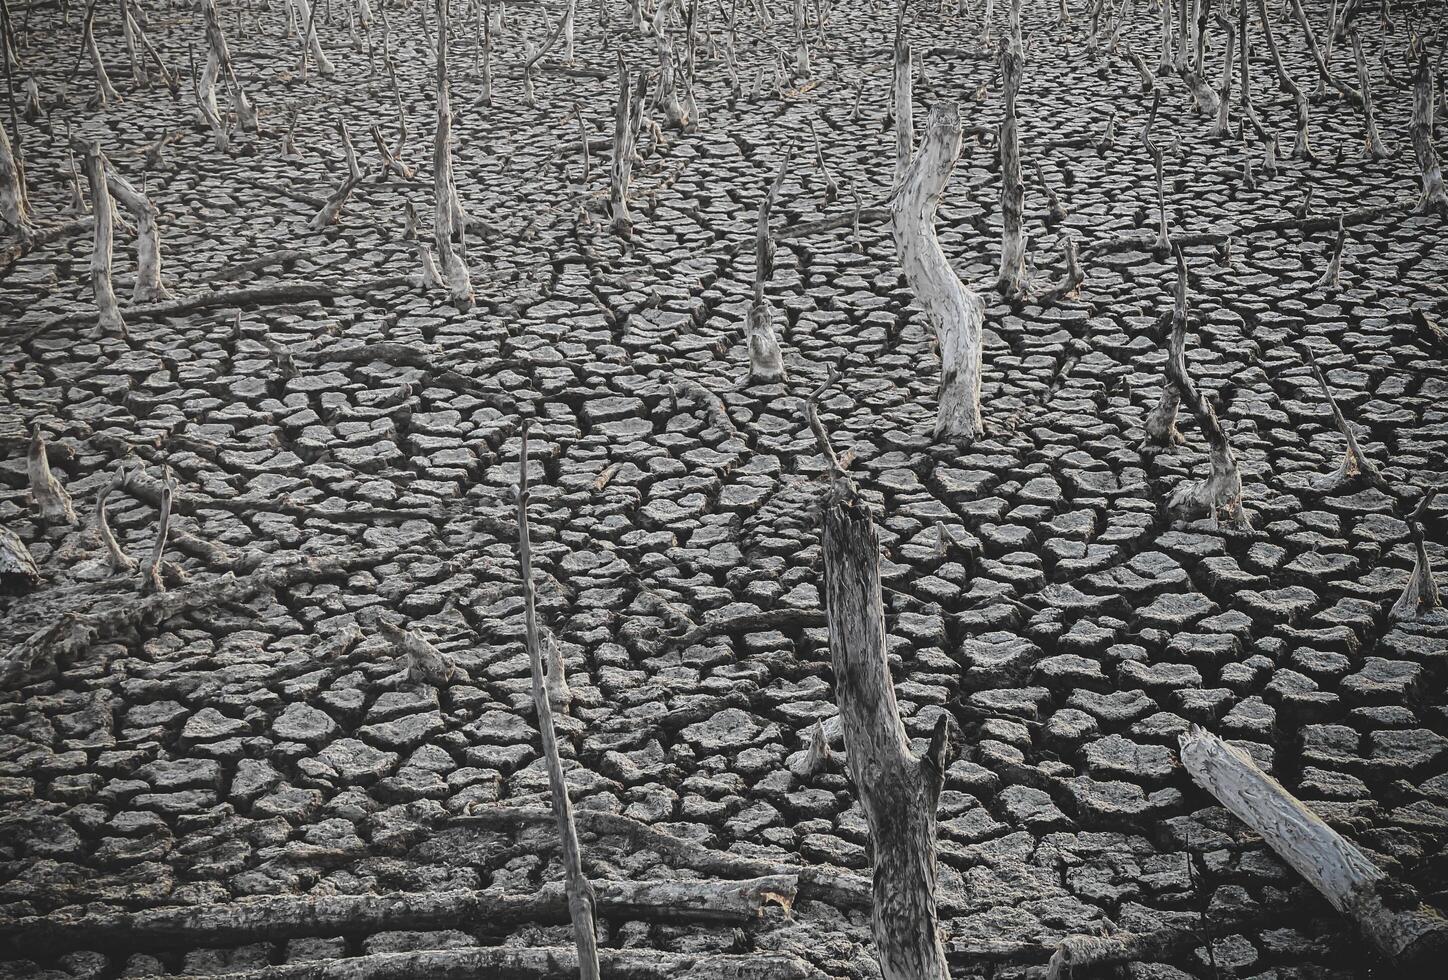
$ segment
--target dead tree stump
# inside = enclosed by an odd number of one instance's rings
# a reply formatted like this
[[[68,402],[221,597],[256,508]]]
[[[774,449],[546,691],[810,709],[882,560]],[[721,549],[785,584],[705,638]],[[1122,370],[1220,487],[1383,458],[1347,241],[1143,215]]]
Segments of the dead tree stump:
[[[958,108],[954,103],[944,102],[931,107],[924,136],[891,206],[892,228],[907,280],[935,333],[942,361],[935,438],[955,442],[973,442],[982,432],[980,397],[985,304],[979,295],[966,287],[956,275],[936,238],[935,219],[940,200],[961,149],[962,133]]]

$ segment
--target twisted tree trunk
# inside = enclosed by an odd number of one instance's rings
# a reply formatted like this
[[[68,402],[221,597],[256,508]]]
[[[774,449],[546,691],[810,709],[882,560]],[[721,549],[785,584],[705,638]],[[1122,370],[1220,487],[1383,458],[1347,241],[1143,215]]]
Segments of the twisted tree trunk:
[[[939,203],[961,149],[962,134],[958,108],[954,103],[944,102],[931,107],[924,136],[891,206],[892,228],[905,275],[936,336],[942,363],[935,431],[936,438],[956,442],[971,442],[981,434],[983,425],[980,410],[981,366],[985,307],[979,295],[964,286],[951,267],[939,243],[934,225]]]

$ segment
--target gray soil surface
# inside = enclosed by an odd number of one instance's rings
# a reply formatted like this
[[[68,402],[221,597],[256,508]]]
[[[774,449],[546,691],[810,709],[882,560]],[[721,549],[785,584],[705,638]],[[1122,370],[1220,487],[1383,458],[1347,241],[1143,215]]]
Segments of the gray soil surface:
[[[795,59],[790,6],[774,0],[768,29],[739,4],[737,99],[723,57],[724,13],[699,3],[695,132],[643,130],[627,240],[606,217],[616,58],[656,73],[654,42],[627,25],[626,4],[579,5],[574,69],[554,50],[536,69],[537,109],[523,105],[522,46],[543,41],[543,7],[514,1],[493,38],[494,106],[479,105],[475,15],[453,13],[454,163],[478,304],[467,312],[398,279],[418,272],[404,205],[431,227],[434,10],[389,3],[387,14],[413,179],[383,179],[368,127],[397,138],[377,7],[368,41],[350,44],[346,0],[319,0],[316,27],[336,75],[302,74],[284,8],[224,3],[221,19],[242,86],[261,109],[262,134],[235,132],[227,153],[194,121],[187,50],[206,50],[199,11],[150,0],[147,36],[183,80],[181,95],[132,83],[116,3],[100,5],[94,32],[122,101],[100,108],[80,43],[81,7],[11,2],[19,58],[11,91],[33,76],[46,112],[20,128],[37,226],[74,219],[68,138],[98,140],[113,166],[159,206],[166,281],[175,295],[295,282],[355,287],[326,297],[128,317],[129,338],[95,330],[88,227],[36,249],[0,271],[0,522],[27,546],[43,578],[28,595],[0,597],[0,656],[67,613],[96,614],[140,603],[140,578],[113,575],[89,521],[95,497],[122,465],[177,479],[175,528],[215,549],[173,539],[171,597],[209,586],[210,601],[108,628],[0,693],[0,976],[64,978],[213,974],[378,952],[482,946],[571,946],[567,921],[472,920],[441,931],[354,931],[199,948],[103,936],[93,946],[41,942],[42,926],[88,915],[291,896],[487,890],[526,895],[561,876],[552,826],[479,820],[498,808],[548,805],[530,694],[513,515],[521,420],[531,416],[532,537],[542,619],[561,643],[573,703],[557,720],[577,809],[625,816],[713,850],[869,873],[870,844],[853,785],[838,767],[801,780],[786,761],[836,709],[821,602],[818,500],[823,462],[803,416],[803,395],[841,369],[821,416],[865,494],[878,504],[890,659],[906,730],[923,745],[942,711],[963,731],[939,810],[942,930],[959,976],[1022,976],[1064,934],[1187,926],[1215,936],[1126,969],[1138,978],[1392,976],[1333,909],[1185,774],[1176,739],[1197,723],[1238,745],[1430,906],[1448,902],[1448,617],[1390,618],[1413,564],[1408,505],[1448,474],[1448,234],[1444,217],[1413,213],[1422,189],[1409,137],[1408,30],[1448,22],[1444,0],[1406,0],[1357,15],[1388,159],[1365,157],[1362,112],[1334,92],[1310,106],[1316,162],[1288,158],[1296,112],[1278,88],[1253,7],[1253,103],[1282,146],[1274,176],[1256,139],[1214,138],[1179,76],[1157,76],[1169,222],[1190,266],[1189,368],[1220,414],[1241,464],[1251,531],[1170,521],[1165,498],[1208,466],[1201,430],[1184,410],[1185,446],[1143,451],[1143,421],[1160,394],[1174,266],[1153,250],[1157,193],[1139,133],[1150,103],[1125,46],[1157,65],[1159,15],[1135,0],[1115,52],[1090,48],[1085,5],[1028,3],[1021,119],[1029,255],[1037,293],[1062,278],[1062,239],[1075,238],[1087,278],[1077,298],[1008,302],[992,291],[1000,247],[997,40],[982,41],[980,15],[913,9],[916,127],[936,100],[958,100],[968,135],[938,219],[941,243],[962,278],[987,296],[982,440],[965,450],[933,442],[938,360],[877,208],[892,183],[896,135],[887,118],[894,11],[855,0],[833,4],[806,81],[775,72]],[[601,945],[689,954],[793,952],[828,977],[876,977],[868,911],[805,896],[741,925],[603,917]],[[749,385],[746,339],[757,206],[787,147],[795,153],[773,214],[779,245],[770,287],[789,382]],[[585,869],[599,880],[700,877],[667,854],[583,822]],[[1309,348],[1398,499],[1362,480],[1321,491],[1345,447],[1305,357]],[[37,429],[82,518],[79,527],[44,521],[30,499],[25,450]],[[441,686],[401,677],[380,622],[413,628],[460,668]],[[145,495],[116,491],[108,513],[122,549],[148,556],[158,511]],[[309,230],[316,208],[346,177],[336,122],[346,121],[367,175],[333,227]],[[1287,72],[1310,93],[1317,75],[1291,10],[1268,0]],[[686,627],[769,610],[779,628],[672,642]],[[1448,587],[1448,494],[1423,519],[1440,587]],[[303,555],[342,567],[277,589],[252,577]],[[114,272],[124,314],[135,273],[134,233],[118,226]],[[1319,286],[1340,214],[1348,225],[1340,286]],[[337,359],[337,352],[383,341],[416,358]],[[585,185],[574,104],[596,144]],[[827,204],[809,125],[841,197]],[[1050,220],[1035,164],[1070,213]],[[1213,30],[1207,64],[1216,85],[1224,38]],[[1323,38],[1329,5],[1310,0],[1307,15]],[[1353,79],[1351,47],[1340,41],[1332,65]],[[296,160],[278,149],[294,111]]]

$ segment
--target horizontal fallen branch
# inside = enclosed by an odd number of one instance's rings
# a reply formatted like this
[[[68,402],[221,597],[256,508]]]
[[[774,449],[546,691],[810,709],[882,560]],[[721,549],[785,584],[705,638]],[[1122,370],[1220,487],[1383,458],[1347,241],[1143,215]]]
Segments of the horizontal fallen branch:
[[[5,244],[0,252],[0,269],[7,268],[23,257],[48,244],[92,233],[95,220],[90,216],[86,216],[32,230],[24,236]]]
[[[578,976],[576,950],[562,947],[475,947],[467,948],[378,954],[277,966],[224,974],[227,980],[476,980],[482,976],[496,980],[562,980]],[[792,954],[760,953],[737,955],[668,953],[644,949],[600,950],[601,976],[607,980],[811,980],[825,976]],[[164,980],[203,980],[200,975],[166,975]],[[215,975],[206,975],[205,980],[215,980]],[[162,980],[157,977],[140,980]]]
[[[305,556],[280,560],[241,578],[229,574],[201,583],[142,597],[128,594],[118,605],[95,611],[61,613],[50,626],[44,627],[0,656],[0,689],[10,689],[55,669],[61,658],[78,656],[96,643],[107,641],[143,624],[162,622],[183,613],[227,603],[244,602],[264,592],[340,577],[394,560],[396,552],[374,549],[341,558]]]
[[[1330,217],[1291,218],[1268,221],[1229,230],[1173,234],[1172,241],[1174,245],[1189,246],[1209,244],[1219,245],[1230,239],[1239,239],[1255,235],[1294,230],[1309,234],[1337,228],[1339,216]],[[1152,252],[1155,248],[1156,233],[1144,232],[1126,236],[1115,236],[1084,244],[1080,249],[1082,257],[1134,251]],[[1369,207],[1343,213],[1340,217],[1343,226],[1348,227],[1367,223],[1389,215],[1410,213],[1413,203],[1399,201],[1391,204]]]
[[[781,630],[797,630],[826,626],[826,617],[822,610],[782,608],[705,621],[677,634],[660,634],[658,639],[663,649],[682,649],[716,637],[741,633],[754,633]]]
[[[162,318],[204,309],[276,305],[360,295],[376,291],[415,285],[410,275],[395,275],[349,283],[326,283],[295,281],[225,290],[207,291],[162,302],[129,306],[122,311],[128,322],[137,320]],[[92,310],[79,310],[52,318],[17,335],[22,342],[58,326],[91,322],[96,318]]]
[[[69,918],[56,914],[9,920],[0,925],[0,949],[8,947],[13,956],[59,953],[76,947],[109,952],[150,949],[219,947],[310,937],[365,935],[386,931],[482,930],[502,932],[524,923],[560,923],[568,921],[567,897],[562,886],[554,882],[526,895],[464,890],[374,895],[265,896],[209,905],[160,907],[141,911],[94,914]],[[770,901],[790,909],[798,887],[796,875],[776,875],[742,880],[666,880],[638,881],[600,880],[593,882],[598,913],[619,920],[637,919],[652,922],[743,924],[756,920]]]
[[[735,878],[765,878],[783,875],[797,878],[797,898],[821,901],[842,909],[868,909],[872,907],[871,883],[866,877],[824,866],[797,865],[723,852],[664,832],[628,817],[596,810],[580,809],[573,813],[580,832],[600,836],[612,835],[625,839],[635,848],[656,851],[676,867],[685,867],[703,874]],[[550,808],[499,805],[481,808],[467,815],[450,817],[445,825],[449,827],[471,826],[495,830],[513,830],[527,826],[553,826],[553,816]]]

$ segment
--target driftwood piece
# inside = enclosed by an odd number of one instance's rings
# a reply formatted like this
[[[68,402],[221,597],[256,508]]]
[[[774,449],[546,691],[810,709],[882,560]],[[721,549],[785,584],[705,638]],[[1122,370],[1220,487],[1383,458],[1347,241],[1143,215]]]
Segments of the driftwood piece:
[[[465,672],[433,645],[413,630],[400,627],[386,621],[378,621],[378,631],[396,653],[409,681],[414,684],[428,684],[441,689],[456,680],[465,682],[470,679]]]
[[[1320,45],[1302,6],[1301,0],[1289,0],[1295,15],[1303,30],[1308,49],[1318,70],[1320,83],[1328,83],[1356,106],[1361,107],[1363,103],[1363,94],[1333,74],[1330,70]]]
[[[0,925],[0,948],[27,949],[31,955],[84,947],[109,952],[152,949],[221,947],[315,936],[367,935],[384,931],[429,931],[460,928],[501,932],[526,923],[549,924],[568,921],[566,889],[551,882],[527,894],[462,890],[364,895],[257,896],[213,905],[167,906],[139,911],[91,914],[69,918],[57,915],[12,918]],[[600,911],[611,918],[677,923],[748,924],[757,920],[771,903],[790,909],[798,888],[794,875],[774,875],[740,880],[664,880],[642,881],[600,880],[594,884]]]
[[[894,237],[906,277],[935,334],[942,359],[935,434],[937,440],[969,443],[982,433],[980,397],[985,306],[980,296],[960,282],[937,239],[934,224],[940,201],[961,149],[961,127],[957,105],[943,101],[932,107],[927,119],[925,134],[890,208]]]
[[[1391,894],[1397,888],[1380,868],[1256,765],[1250,755],[1196,726],[1179,740],[1182,764],[1196,782],[1262,838],[1269,847],[1360,929],[1364,937],[1401,969],[1427,965],[1448,951],[1448,920],[1429,907],[1401,908],[1401,898]]]
[[[7,528],[0,527],[0,595],[20,595],[31,591],[39,584],[40,574],[35,561],[19,537]]]
[[[53,473],[49,465],[46,444],[39,428],[34,431],[27,455],[27,470],[32,500],[39,510],[42,518],[48,522],[75,525],[77,520],[71,497]]]
[[[524,420],[520,435],[519,477],[517,490],[518,550],[525,613],[525,638],[530,667],[532,696],[547,772],[553,809],[559,834],[569,911],[576,946],[580,980],[596,980],[600,975],[598,940],[595,926],[596,900],[592,886],[583,871],[580,848],[545,680],[545,668],[538,627],[527,508],[530,500],[528,485],[528,421]]]
[[[925,756],[914,755],[900,718],[885,648],[886,633],[880,579],[880,550],[875,523],[851,482],[841,476],[835,463],[822,505],[824,584],[831,661],[846,749],[846,765],[860,798],[874,851],[872,928],[883,980],[948,980],[950,973],[940,935],[937,907],[936,810],[948,763],[948,715],[941,714]],[[834,457],[820,426],[811,421],[827,459]],[[924,139],[928,148],[935,133],[933,125]]]
[[[174,483],[168,467],[163,474],[156,536],[151,553],[141,566],[142,594],[161,592],[165,590],[161,575],[163,558],[169,532],[174,492]]]
[[[1426,510],[1431,504],[1437,493],[1436,487],[1426,493],[1406,520],[1415,550],[1414,567],[1402,594],[1392,607],[1391,614],[1396,619],[1418,619],[1442,608],[1437,585],[1426,549],[1426,543],[1421,521]]]
[[[1409,123],[1409,130],[1423,185],[1423,196],[1418,207],[1419,213],[1436,213],[1448,221],[1448,198],[1441,163],[1433,141],[1434,131],[1434,76],[1429,67],[1426,44],[1418,43],[1417,64],[1413,79],[1414,95],[1413,108]]]

